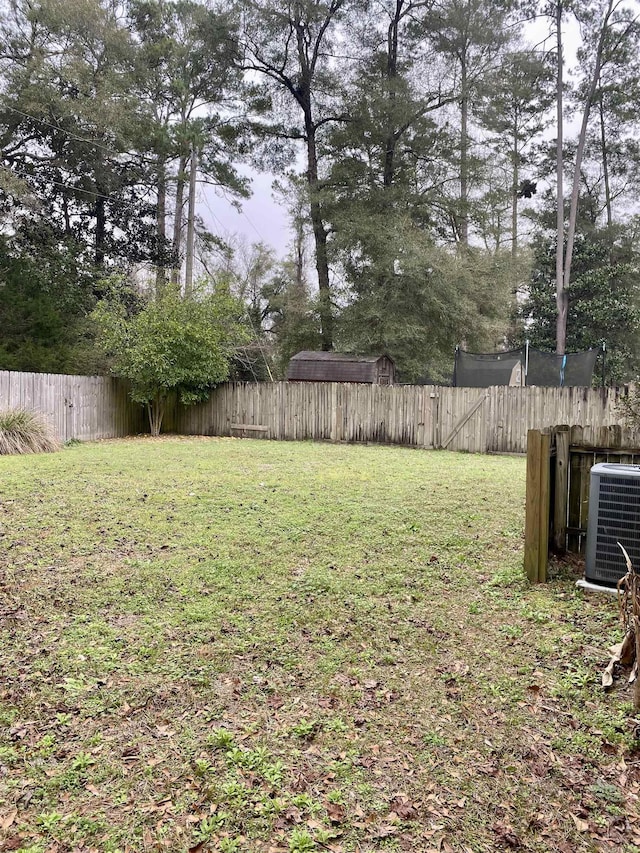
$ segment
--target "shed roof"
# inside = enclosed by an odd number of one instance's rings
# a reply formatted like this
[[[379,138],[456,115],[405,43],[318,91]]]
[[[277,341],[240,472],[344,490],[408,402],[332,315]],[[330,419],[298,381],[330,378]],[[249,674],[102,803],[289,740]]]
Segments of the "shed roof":
[[[366,356],[329,352],[303,351],[298,353],[291,358],[287,372],[287,379],[292,380],[343,382],[359,382],[372,383],[378,381],[378,364],[382,361],[393,365],[393,361],[387,356],[381,355]]]
[[[323,361],[348,362],[375,363],[385,357],[392,361],[388,356],[380,355],[374,355],[370,356],[320,351],[302,351],[292,356],[291,360],[302,361]]]

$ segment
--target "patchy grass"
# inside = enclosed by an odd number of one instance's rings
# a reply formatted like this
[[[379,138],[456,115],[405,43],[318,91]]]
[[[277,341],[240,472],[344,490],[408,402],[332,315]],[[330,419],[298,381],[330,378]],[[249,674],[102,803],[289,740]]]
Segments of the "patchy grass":
[[[73,446],[54,456],[0,459],[0,672],[0,849],[36,853],[72,851],[284,851],[484,851],[499,848],[541,851],[640,850],[640,767],[627,688],[605,696],[598,687],[607,646],[619,638],[615,600],[576,592],[570,572],[543,587],[528,588],[521,575],[525,460],[386,448],[218,439],[140,440]]]

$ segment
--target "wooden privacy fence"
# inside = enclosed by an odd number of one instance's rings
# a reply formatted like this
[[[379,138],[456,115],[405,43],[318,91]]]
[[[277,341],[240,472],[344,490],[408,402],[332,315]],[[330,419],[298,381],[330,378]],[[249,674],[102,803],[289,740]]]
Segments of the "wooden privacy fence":
[[[52,426],[57,436],[64,442],[71,439],[88,440],[126,436],[149,430],[143,407],[131,402],[126,385],[110,377],[97,377],[0,371],[0,410],[15,408],[24,408],[41,413]]]
[[[224,436],[251,435],[276,439],[299,440],[310,439],[355,442],[375,442],[472,452],[527,452],[527,431],[562,421],[607,426],[622,421],[617,405],[621,392],[616,389],[509,387],[497,386],[486,389],[431,386],[387,386],[341,383],[227,383],[214,390],[208,402],[194,407],[177,407],[167,414],[166,429],[180,433]]]
[[[640,464],[640,431],[623,428],[619,425],[610,427],[556,426],[542,430],[532,429],[528,433],[525,541],[525,568],[530,581],[542,582],[546,581],[549,552],[583,554],[585,549],[589,508],[590,471],[593,465],[600,462],[614,462],[628,464]]]
[[[206,403],[192,407],[170,406],[164,422],[165,431],[186,434],[265,437],[274,439],[393,443],[407,446],[474,452],[527,452],[527,432],[560,421],[608,426],[620,422],[621,416],[617,405],[621,392],[615,389],[509,387],[497,386],[486,389],[431,386],[387,386],[347,383],[280,382],[276,383],[227,383],[214,390]],[[125,385],[110,377],[89,377],[0,371],[0,409],[21,406],[43,412],[62,440],[119,437],[149,430],[142,407],[129,401]]]

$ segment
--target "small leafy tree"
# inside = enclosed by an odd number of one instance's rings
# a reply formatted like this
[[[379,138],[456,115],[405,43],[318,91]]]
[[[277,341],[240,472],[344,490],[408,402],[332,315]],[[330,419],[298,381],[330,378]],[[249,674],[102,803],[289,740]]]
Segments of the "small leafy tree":
[[[147,406],[152,436],[159,435],[169,393],[176,392],[181,404],[191,405],[206,399],[211,389],[228,378],[230,359],[236,346],[246,341],[246,333],[239,319],[242,310],[237,300],[223,290],[212,293],[199,292],[189,299],[183,299],[176,288],[168,288],[162,297],[148,302],[136,313],[130,316],[118,298],[102,300],[93,313],[98,329],[98,338],[107,355],[112,358],[112,373],[129,381],[131,399]]]

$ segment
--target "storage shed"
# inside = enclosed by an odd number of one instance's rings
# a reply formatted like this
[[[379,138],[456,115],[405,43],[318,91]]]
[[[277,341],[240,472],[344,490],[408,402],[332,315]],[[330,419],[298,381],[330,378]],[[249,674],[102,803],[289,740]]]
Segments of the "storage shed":
[[[348,382],[387,385],[394,383],[395,362],[387,356],[362,356],[329,352],[301,351],[291,358],[287,372],[287,381]]]

